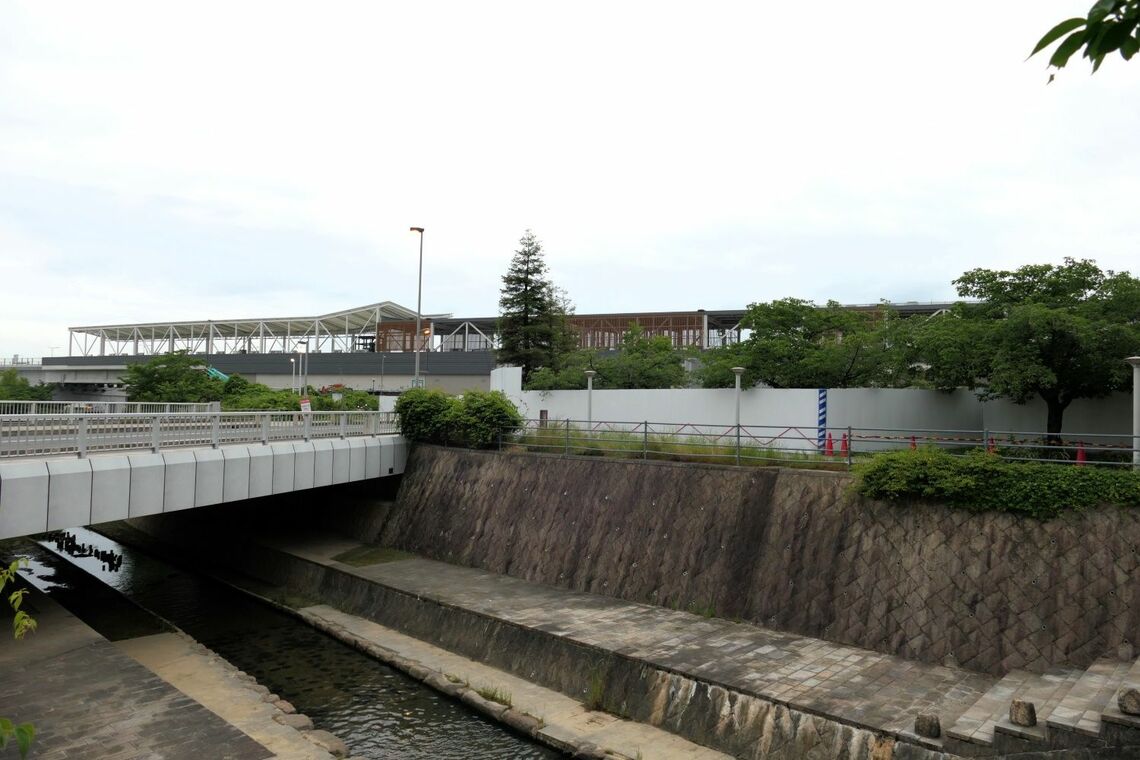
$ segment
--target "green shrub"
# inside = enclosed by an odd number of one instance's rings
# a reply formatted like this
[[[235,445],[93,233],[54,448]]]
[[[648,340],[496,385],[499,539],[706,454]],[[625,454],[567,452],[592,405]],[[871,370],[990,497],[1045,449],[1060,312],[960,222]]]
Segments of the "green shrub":
[[[1009,462],[981,451],[956,456],[932,447],[878,454],[856,466],[855,490],[862,495],[877,499],[934,501],[975,511],[994,510],[1025,514],[1044,520],[1067,510],[1079,510],[1099,505],[1140,506],[1140,474],[1129,469],[1040,463]]]
[[[452,440],[474,448],[489,448],[496,445],[500,432],[505,433],[515,430],[523,424],[523,418],[513,403],[501,392],[468,391],[463,394],[460,405],[454,409],[450,419]]]
[[[441,391],[418,388],[407,390],[398,397],[395,406],[401,432],[408,440],[432,443],[447,443],[451,436],[459,400],[452,397]]]

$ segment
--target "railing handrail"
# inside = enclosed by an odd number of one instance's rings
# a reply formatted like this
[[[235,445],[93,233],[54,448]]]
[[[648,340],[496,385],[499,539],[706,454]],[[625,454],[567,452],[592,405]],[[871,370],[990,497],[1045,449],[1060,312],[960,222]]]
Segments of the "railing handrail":
[[[501,437],[512,443],[512,436],[529,449],[594,454],[639,455],[643,458],[700,458],[721,461],[763,460],[802,463],[809,461],[832,464],[845,463],[849,469],[855,459],[880,451],[929,445],[949,450],[981,449],[1011,461],[1069,462],[1140,467],[1140,437],[1127,433],[1063,433],[1059,443],[1051,433],[968,429],[904,428],[864,428],[842,425],[750,425],[731,423],[708,423],[526,418],[518,428],[503,431]],[[1129,452],[1133,454],[1131,463],[1117,457]],[[525,440],[526,435],[540,434],[537,440]]]

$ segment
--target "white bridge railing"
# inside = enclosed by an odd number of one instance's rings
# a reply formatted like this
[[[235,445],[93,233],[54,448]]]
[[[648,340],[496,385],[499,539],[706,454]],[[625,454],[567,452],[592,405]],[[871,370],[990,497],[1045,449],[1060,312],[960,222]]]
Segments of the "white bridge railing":
[[[133,414],[24,414],[0,415],[0,458],[67,455],[74,454],[83,457],[93,453],[130,450],[158,451],[167,448],[217,446],[245,443],[270,443],[280,441],[381,435],[399,433],[394,414],[389,412],[348,411],[344,412],[240,412]]]
[[[199,413],[220,412],[220,402],[188,403],[106,401],[52,401],[0,400],[0,415],[23,414],[128,414],[143,413],[148,414],[171,413]]]

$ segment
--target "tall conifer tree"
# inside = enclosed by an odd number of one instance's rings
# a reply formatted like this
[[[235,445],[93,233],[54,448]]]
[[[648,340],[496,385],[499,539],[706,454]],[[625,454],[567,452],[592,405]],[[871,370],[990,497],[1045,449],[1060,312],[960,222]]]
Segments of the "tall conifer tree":
[[[524,385],[536,369],[543,367],[557,368],[564,353],[575,348],[567,323],[567,300],[560,295],[547,276],[547,269],[541,244],[533,232],[528,228],[520,240],[520,247],[515,253],[507,273],[502,278],[499,325],[500,343],[498,358],[500,362],[522,367]]]

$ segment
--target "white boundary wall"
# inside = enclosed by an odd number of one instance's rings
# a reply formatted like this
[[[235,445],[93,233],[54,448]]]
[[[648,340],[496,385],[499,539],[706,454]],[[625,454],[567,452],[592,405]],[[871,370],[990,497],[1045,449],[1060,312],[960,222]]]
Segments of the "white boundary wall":
[[[1041,432],[1046,424],[1045,404],[1039,399],[1021,406],[1008,401],[981,402],[973,392],[964,389],[949,393],[917,389],[832,389],[828,391],[828,425],[829,429],[858,428]],[[731,426],[735,421],[735,389],[662,389],[658,390],[593,390],[593,421],[683,423]],[[817,389],[752,388],[741,392],[741,424],[746,425],[817,427]],[[501,390],[514,402],[525,417],[536,419],[544,409],[551,420],[585,420],[587,415],[587,391],[521,391],[521,368],[503,367],[491,372],[491,390]],[[1076,401],[1066,410],[1063,433],[1131,434],[1131,395],[1119,393],[1105,399]]]

